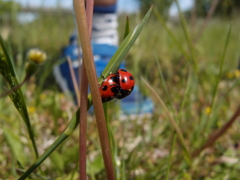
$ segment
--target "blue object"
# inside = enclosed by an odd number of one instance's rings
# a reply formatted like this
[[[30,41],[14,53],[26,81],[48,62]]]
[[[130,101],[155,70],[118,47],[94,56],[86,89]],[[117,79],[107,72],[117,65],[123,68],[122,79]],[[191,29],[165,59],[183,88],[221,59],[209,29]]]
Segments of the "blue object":
[[[103,14],[108,13],[115,13],[117,8],[116,2],[115,4],[107,6],[99,6],[95,5],[94,8],[94,13],[105,13]]]
[[[138,87],[138,86],[135,85],[133,92],[128,96],[125,98],[121,100],[121,110],[122,110],[124,114],[128,115],[133,114],[152,113],[154,108],[153,103],[150,99],[142,95]],[[94,57],[95,62],[96,70],[98,77],[99,77],[111,58],[113,56],[117,49],[117,47],[115,46],[110,45],[106,44],[98,44],[92,43],[92,45]],[[66,80],[68,89],[73,95],[76,103],[76,96],[74,90],[73,82],[72,81],[68,63],[66,61],[59,65],[60,73],[61,71],[61,76]],[[78,60],[79,56],[79,53],[75,53],[79,51],[79,47],[73,43],[74,41],[72,38],[69,45],[63,49],[62,56],[66,57],[66,56],[70,57],[70,58],[73,62]],[[78,69],[78,67],[73,67],[77,82],[79,82]],[[121,68],[126,69],[124,63],[122,63],[120,67]],[[91,107],[90,113],[93,113],[93,109]]]

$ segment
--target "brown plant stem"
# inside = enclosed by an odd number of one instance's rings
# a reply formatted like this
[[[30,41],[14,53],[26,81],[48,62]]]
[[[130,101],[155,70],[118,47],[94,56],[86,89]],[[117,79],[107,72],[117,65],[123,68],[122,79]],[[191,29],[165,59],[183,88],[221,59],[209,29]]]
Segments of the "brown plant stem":
[[[106,124],[102,102],[100,95],[99,87],[93,58],[89,35],[88,32],[86,16],[84,0],[74,0],[74,5],[78,27],[78,31],[82,47],[83,55],[84,56],[83,60],[85,64],[86,71],[90,87],[92,98],[97,124],[101,147],[107,176],[107,179],[112,180],[116,179],[115,178],[113,165],[110,146]]]
[[[87,124],[87,107],[88,101],[87,97],[88,93],[88,82],[87,78],[84,79],[85,76],[86,78],[86,70],[83,62],[82,66],[81,77],[81,85],[80,89],[81,93],[80,103],[81,105],[80,112],[79,137],[79,174],[80,172],[79,180],[86,180],[86,142]]]
[[[69,66],[70,73],[74,88],[75,93],[76,93],[77,98],[78,108],[80,105],[80,101],[79,103],[80,95],[78,85],[77,83],[75,74],[72,66],[72,62],[70,57],[67,57],[67,61]]]
[[[201,27],[200,26],[200,30],[199,30],[197,35],[195,39],[194,38],[194,43],[198,41],[198,40],[201,36],[208,23],[212,16],[219,2],[219,0],[213,0],[213,1],[209,10],[207,16],[204,21]]]
[[[200,148],[196,150],[192,153],[192,157],[196,157],[205,149],[209,147],[213,146],[213,145],[216,141],[219,138],[227,131],[236,120],[239,115],[240,117],[240,106],[239,106],[236,111],[228,122],[222,126],[222,127],[215,131],[211,134],[210,135],[208,139],[204,145]]]
[[[79,134],[79,171],[80,175],[79,176],[79,180],[85,180],[87,179],[86,168],[86,144],[87,124],[87,114],[88,94],[88,81],[85,66],[84,60],[83,59],[82,64],[81,77],[78,78],[81,79],[80,86],[80,90],[81,96],[79,100],[81,105],[80,113],[80,117]],[[92,26],[93,5],[93,0],[88,0],[86,6],[86,14],[88,26],[89,41],[90,41]]]
[[[0,98],[2,98],[6,96],[19,89],[23,84],[29,80],[31,76],[26,75],[26,76],[23,81],[16,86],[8,90],[5,91],[7,92],[2,93],[0,96]]]

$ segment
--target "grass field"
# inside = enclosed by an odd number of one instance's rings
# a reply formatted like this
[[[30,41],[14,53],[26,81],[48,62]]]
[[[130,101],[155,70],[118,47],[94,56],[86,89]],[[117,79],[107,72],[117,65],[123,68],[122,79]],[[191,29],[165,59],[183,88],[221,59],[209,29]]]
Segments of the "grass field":
[[[157,179],[192,180],[237,180],[240,169],[240,130],[239,122],[235,121],[227,131],[221,134],[212,134],[223,127],[239,109],[239,94],[240,72],[238,68],[240,53],[239,18],[228,20],[214,18],[210,20],[199,39],[193,42],[204,20],[199,19],[193,28],[188,21],[162,22],[153,14],[126,58],[127,67],[133,74],[143,93],[152,98],[156,107],[151,118],[142,118],[119,120],[119,108],[115,100],[109,104],[115,108],[108,111],[108,118],[113,136],[113,147],[115,167],[117,179]],[[37,47],[45,51],[49,57],[47,61],[22,89],[27,106],[29,115],[34,132],[38,151],[41,155],[56,139],[66,127],[77,110],[71,99],[60,92],[51,72],[54,65],[60,57],[61,48],[68,44],[68,38],[75,26],[72,15],[63,16],[60,12],[52,17],[41,15],[39,19],[29,24],[24,24],[1,22],[0,27],[0,33],[4,37],[9,53],[13,57],[15,70],[19,83],[25,77],[26,52],[33,47]],[[0,127],[0,179],[15,179],[35,161],[34,151],[25,126],[18,112],[9,98],[5,97],[0,99]],[[31,179],[78,179],[78,130],[75,130],[72,136],[63,143],[49,156],[33,174]],[[106,179],[97,130],[94,116],[88,115],[87,154],[88,161],[87,170],[90,179]],[[130,16],[131,29],[135,27],[140,18],[136,16]],[[124,32],[124,18],[120,17],[119,33],[121,38]],[[4,81],[2,77],[0,81],[1,86],[0,93],[4,92]],[[211,147],[202,148],[208,141]],[[149,86],[140,78],[142,77],[148,82]]]

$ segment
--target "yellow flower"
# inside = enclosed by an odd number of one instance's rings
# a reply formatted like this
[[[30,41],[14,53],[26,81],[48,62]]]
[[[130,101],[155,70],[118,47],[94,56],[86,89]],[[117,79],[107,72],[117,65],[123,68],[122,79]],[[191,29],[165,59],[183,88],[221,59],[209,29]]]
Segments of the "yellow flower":
[[[205,112],[205,114],[209,115],[211,112],[211,107],[207,106],[209,107],[206,107]]]
[[[38,64],[42,63],[43,62],[47,59],[47,57],[46,53],[40,50],[35,48],[36,49],[33,49],[29,50],[28,54],[27,56],[29,60]]]
[[[240,69],[239,71],[238,69],[234,71],[234,74],[235,78],[239,78],[240,76]]]
[[[34,106],[30,106],[29,108],[28,106],[28,112],[31,113],[35,113],[36,112],[36,108]]]

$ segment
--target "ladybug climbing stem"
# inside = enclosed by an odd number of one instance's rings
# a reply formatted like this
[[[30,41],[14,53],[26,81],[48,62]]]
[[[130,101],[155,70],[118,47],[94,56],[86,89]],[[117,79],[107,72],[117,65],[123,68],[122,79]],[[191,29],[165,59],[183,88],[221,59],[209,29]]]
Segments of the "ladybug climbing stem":
[[[129,95],[130,95],[133,89],[135,84],[134,79],[131,73],[126,70],[122,69],[119,69],[116,73],[112,74],[111,74],[106,78],[105,78],[103,82],[99,88],[103,104],[105,102],[106,102],[110,101],[115,98],[120,99],[124,98]]]

